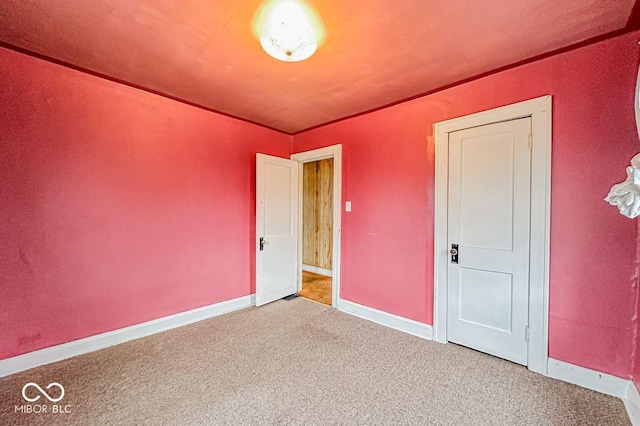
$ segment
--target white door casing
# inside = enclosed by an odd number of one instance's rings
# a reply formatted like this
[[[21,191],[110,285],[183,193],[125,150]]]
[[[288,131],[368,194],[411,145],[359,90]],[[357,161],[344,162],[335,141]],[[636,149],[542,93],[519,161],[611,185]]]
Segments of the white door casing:
[[[548,370],[549,261],[551,178],[552,104],[552,96],[546,95],[541,97],[470,115],[441,122],[434,124],[435,148],[435,204],[434,227],[434,307],[433,327],[434,339],[442,344],[447,342],[448,292],[448,266],[450,259],[448,240],[448,199],[449,157],[449,135],[453,132],[479,126],[527,117],[531,117],[532,136],[531,171],[530,261],[529,270],[529,324],[528,369],[546,375]]]
[[[531,131],[531,119],[527,117],[453,132],[449,133],[448,245],[453,249],[455,243],[455,255],[451,254],[448,266],[448,301],[447,340],[527,366],[528,349],[526,329],[528,325],[530,184],[530,161],[529,138]]]
[[[260,306],[295,293],[297,289],[298,214],[298,163],[287,159],[261,154],[257,154],[256,159],[256,305]]]

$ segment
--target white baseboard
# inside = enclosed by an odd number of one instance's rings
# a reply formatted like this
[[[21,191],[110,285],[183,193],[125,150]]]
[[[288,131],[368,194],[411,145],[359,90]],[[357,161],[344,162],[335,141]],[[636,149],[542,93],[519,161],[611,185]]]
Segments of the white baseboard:
[[[629,388],[630,381],[611,375],[550,358],[548,359],[548,376],[557,379],[619,398],[626,399]]]
[[[432,326],[382,311],[368,307],[343,299],[338,299],[338,309],[346,313],[375,322],[382,325],[420,337],[431,340],[433,337],[433,331]]]
[[[302,270],[326,276],[332,276],[332,270],[319,267],[311,265],[303,264],[302,266]]]
[[[9,358],[0,361],[0,378],[22,371],[102,349],[129,341],[200,321],[241,309],[255,305],[255,295],[246,296],[187,311],[120,329],[103,333]]]
[[[630,420],[633,426],[640,426],[640,394],[638,390],[633,382],[630,382],[627,398],[623,400],[626,409]]]

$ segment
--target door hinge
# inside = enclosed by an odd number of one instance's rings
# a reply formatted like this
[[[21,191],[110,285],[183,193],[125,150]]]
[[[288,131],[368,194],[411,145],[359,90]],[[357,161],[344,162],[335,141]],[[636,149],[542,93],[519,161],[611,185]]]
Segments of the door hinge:
[[[533,135],[530,133],[528,137],[528,148],[531,152],[533,148]]]
[[[527,325],[525,327],[525,341],[529,342],[530,336],[530,327],[531,326]]]

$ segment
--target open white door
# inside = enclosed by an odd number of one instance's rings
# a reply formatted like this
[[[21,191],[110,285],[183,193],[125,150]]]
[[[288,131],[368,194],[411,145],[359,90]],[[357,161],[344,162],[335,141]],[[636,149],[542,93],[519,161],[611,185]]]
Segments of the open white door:
[[[298,197],[298,162],[282,158],[257,153],[256,162],[256,305],[260,306],[295,293],[297,289]]]

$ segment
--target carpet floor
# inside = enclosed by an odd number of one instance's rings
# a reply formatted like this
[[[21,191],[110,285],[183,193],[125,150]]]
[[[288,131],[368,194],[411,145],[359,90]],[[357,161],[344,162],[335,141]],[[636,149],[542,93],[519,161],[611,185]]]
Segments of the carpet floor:
[[[278,301],[259,308],[250,308],[0,379],[0,425],[7,425],[291,425],[361,424],[384,425],[629,425],[623,403],[618,399],[533,373],[523,367],[452,344],[443,345],[406,334],[300,298]],[[59,405],[68,406],[68,414],[37,414],[15,413],[15,406],[25,404],[20,392],[27,382],[35,382],[44,387],[54,381],[64,386],[65,394]],[[39,394],[30,388],[30,395]]]

